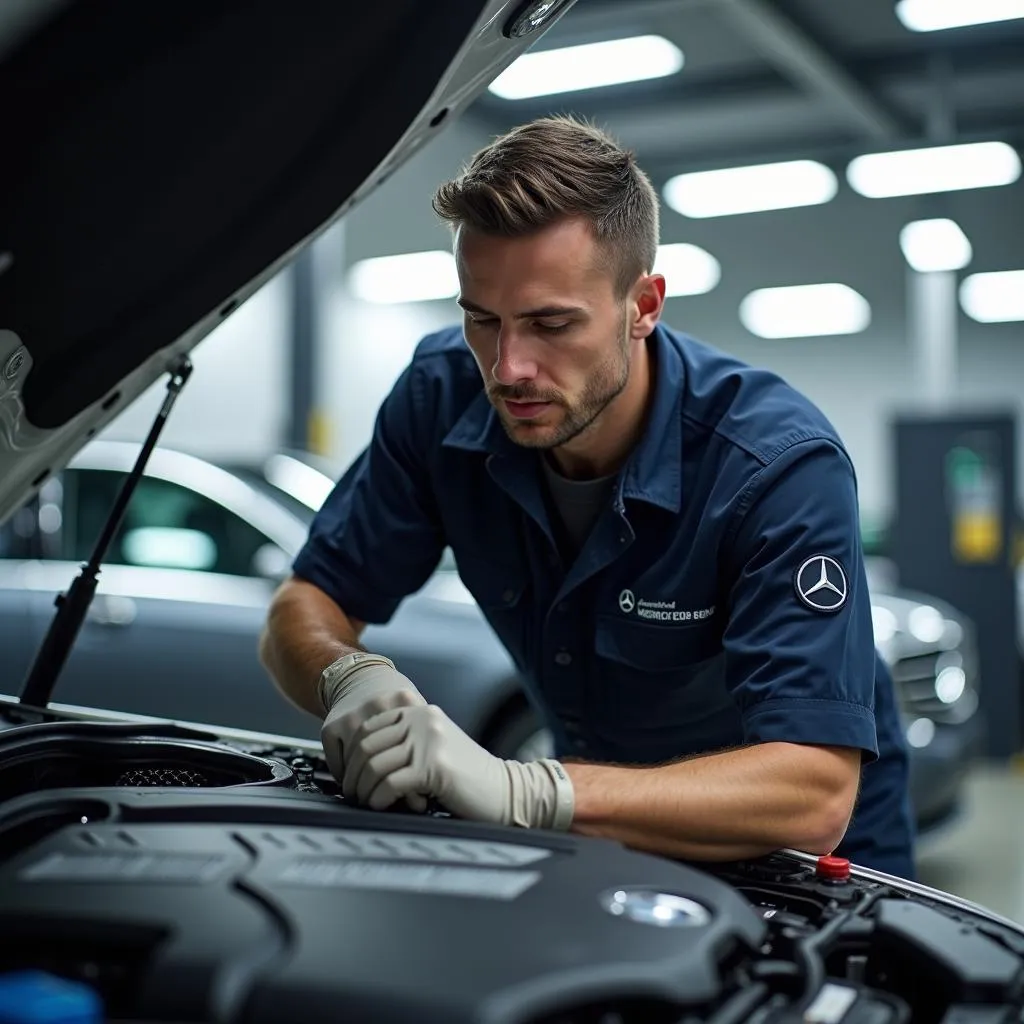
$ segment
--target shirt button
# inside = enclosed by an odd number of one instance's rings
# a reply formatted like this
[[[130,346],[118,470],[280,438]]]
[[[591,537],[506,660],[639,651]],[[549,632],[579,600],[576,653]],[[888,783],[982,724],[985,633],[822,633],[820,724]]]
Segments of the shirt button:
[[[510,588],[504,590],[501,596],[503,602],[508,603],[512,601],[515,596],[515,592]]]
[[[562,667],[572,664],[572,655],[565,651],[560,651],[554,656],[555,663]]]

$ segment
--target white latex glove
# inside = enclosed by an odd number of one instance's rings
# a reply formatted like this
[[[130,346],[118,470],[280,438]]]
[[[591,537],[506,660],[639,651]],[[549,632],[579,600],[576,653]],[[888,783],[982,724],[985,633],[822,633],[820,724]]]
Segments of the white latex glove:
[[[381,656],[366,654],[341,658],[323,671],[318,687],[320,700],[327,713],[321,728],[321,739],[327,763],[335,779],[340,783],[344,776],[355,733],[366,720],[384,711],[400,707],[426,705],[426,701],[411,681],[394,667],[393,663]],[[414,796],[407,802],[413,811],[425,811],[427,799]]]
[[[450,812],[464,819],[524,827],[567,830],[573,821],[574,793],[571,781],[560,763],[550,758],[528,763],[496,758],[469,737],[436,705],[397,708],[367,719],[354,737],[342,783],[345,796],[379,811],[399,800],[432,797]]]

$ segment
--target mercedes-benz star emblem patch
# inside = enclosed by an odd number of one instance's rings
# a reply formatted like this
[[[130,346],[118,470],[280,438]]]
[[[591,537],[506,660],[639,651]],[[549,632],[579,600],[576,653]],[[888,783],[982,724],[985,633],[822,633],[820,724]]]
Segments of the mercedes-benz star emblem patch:
[[[624,589],[619,596],[619,606],[621,611],[626,614],[630,614],[635,609],[635,597],[632,591],[628,589]]]
[[[802,602],[812,610],[824,613],[838,612],[846,602],[848,594],[848,583],[846,573],[838,561],[826,555],[814,555],[803,562],[795,574],[794,581],[797,594]]]

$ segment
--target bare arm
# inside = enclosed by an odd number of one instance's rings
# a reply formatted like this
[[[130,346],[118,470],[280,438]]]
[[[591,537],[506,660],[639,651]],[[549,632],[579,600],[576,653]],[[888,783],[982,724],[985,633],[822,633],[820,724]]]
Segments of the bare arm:
[[[787,847],[818,855],[830,853],[841,841],[851,816],[859,784],[861,757],[859,749],[767,742],[651,768],[635,768],[567,762],[563,765],[575,788],[574,832],[617,840],[635,848],[694,860],[731,860],[760,855]]]
[[[293,577],[280,586],[271,603],[265,627],[260,638],[259,651],[260,660],[283,695],[300,708],[322,719],[325,715],[317,694],[317,684],[323,669],[346,654],[365,649],[358,642],[366,624],[348,617],[335,602],[315,585]]]

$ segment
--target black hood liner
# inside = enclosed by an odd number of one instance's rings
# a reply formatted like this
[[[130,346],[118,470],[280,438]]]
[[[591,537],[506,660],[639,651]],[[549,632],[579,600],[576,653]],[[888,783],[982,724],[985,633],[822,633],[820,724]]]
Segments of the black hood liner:
[[[485,6],[484,0],[372,0],[302,0],[109,0],[68,6],[0,67],[0,252],[11,251],[15,262],[0,278],[0,326],[18,334],[35,361],[22,393],[28,420],[42,428],[57,427],[103,396],[148,356],[171,343],[331,217],[383,160],[428,100]]]

